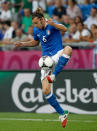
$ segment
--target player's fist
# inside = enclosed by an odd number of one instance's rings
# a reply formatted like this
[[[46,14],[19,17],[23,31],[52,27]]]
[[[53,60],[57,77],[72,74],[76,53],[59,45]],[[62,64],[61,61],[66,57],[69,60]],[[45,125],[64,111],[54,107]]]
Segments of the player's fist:
[[[54,23],[52,19],[51,18],[47,20],[47,23],[52,26],[54,25]]]

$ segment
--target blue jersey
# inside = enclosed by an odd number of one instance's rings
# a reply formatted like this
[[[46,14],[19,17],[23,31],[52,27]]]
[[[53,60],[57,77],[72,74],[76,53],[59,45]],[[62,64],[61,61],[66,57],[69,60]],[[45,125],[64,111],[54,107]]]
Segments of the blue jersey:
[[[33,36],[34,40],[39,41],[40,41],[42,49],[42,55],[45,56],[45,55],[52,56],[56,54],[59,50],[63,49],[61,35],[59,30],[52,26],[48,24],[44,29],[39,29],[36,27],[34,27],[33,32]]]

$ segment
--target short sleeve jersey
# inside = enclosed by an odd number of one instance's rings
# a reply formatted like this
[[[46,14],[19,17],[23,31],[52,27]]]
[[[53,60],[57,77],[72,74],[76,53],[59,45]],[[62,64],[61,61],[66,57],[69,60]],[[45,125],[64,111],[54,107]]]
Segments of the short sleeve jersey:
[[[48,24],[44,29],[41,29],[41,30],[36,27],[34,27],[33,32],[33,36],[34,40],[39,41],[40,41],[40,42],[42,49],[42,55],[44,56],[45,55],[52,56],[56,54],[59,50],[63,49],[61,35],[59,30],[52,26]]]

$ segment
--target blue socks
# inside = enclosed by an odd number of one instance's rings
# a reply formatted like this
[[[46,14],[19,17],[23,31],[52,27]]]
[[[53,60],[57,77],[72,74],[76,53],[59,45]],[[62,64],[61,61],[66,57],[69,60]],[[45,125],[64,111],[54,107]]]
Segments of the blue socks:
[[[49,104],[54,108],[59,115],[63,115],[64,113],[64,111],[61,107],[56,99],[55,95],[50,92],[50,94],[46,95],[46,99],[47,99]]]
[[[63,54],[59,59],[58,63],[57,64],[53,73],[51,74],[54,74],[56,76],[61,72],[63,68],[66,64],[68,61],[70,57],[70,56]]]
[[[64,111],[61,107],[59,103],[56,99],[55,95],[54,94],[53,95],[51,91],[49,94],[44,97],[48,100],[48,102],[56,111],[59,115],[63,115],[64,113]],[[66,64],[68,61],[70,57],[71,56],[69,56],[65,54],[63,54],[59,59],[54,71],[52,74],[56,75],[55,76],[59,75],[57,74],[61,72],[63,68]]]

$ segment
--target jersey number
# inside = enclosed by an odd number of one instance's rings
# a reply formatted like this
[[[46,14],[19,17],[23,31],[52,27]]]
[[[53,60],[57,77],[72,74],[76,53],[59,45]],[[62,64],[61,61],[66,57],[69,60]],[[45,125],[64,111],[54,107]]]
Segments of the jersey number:
[[[47,38],[46,40],[45,36],[43,36],[43,42],[47,42]]]

